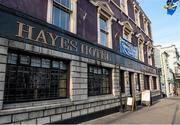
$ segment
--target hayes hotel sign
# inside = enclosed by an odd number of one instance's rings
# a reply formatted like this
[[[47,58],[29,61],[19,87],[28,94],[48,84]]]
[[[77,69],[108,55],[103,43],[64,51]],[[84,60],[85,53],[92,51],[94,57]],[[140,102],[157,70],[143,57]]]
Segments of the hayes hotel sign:
[[[59,49],[63,49],[67,51],[73,52],[74,53],[78,53],[81,55],[89,57],[103,61],[110,62],[112,61],[112,57],[111,53],[105,50],[89,45],[86,43],[81,42],[64,36],[62,34],[61,36],[55,33],[49,32],[45,30],[41,29],[40,30],[35,27],[28,24],[22,23],[24,22],[17,21],[17,26],[18,24],[17,34],[16,36],[21,38],[33,41],[38,42],[49,45],[55,48]]]
[[[0,37],[4,37],[11,40],[14,40],[43,47],[54,50],[84,57],[113,64],[117,64],[121,66],[141,71],[149,73],[156,74],[156,69],[150,66],[144,65],[146,64],[141,63],[135,59],[132,59],[115,52],[105,47],[103,47],[97,44],[89,42],[76,36],[76,35],[60,29],[52,25],[24,14],[12,10],[0,5]]]

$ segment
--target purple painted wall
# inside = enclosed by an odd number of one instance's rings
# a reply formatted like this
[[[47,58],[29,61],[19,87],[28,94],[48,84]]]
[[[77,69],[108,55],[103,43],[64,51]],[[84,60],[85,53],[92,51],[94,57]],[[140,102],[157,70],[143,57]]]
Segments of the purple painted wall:
[[[88,40],[93,42],[97,42],[97,33],[98,35],[97,30],[97,8],[90,3],[89,0],[78,0],[77,11],[78,15],[77,13],[77,34],[82,37]]]
[[[140,13],[140,25],[142,30],[144,30],[144,22],[142,13]]]
[[[0,0],[0,4],[7,6],[7,7],[15,9],[30,15],[40,19],[46,21],[47,15],[47,0]]]
[[[97,26],[97,7],[90,3],[89,0],[78,0],[77,5],[77,35],[88,40],[92,42],[97,42],[98,37]],[[9,7],[23,12],[35,17],[43,20],[46,21],[47,15],[47,0],[0,0],[0,4],[2,4]],[[121,21],[121,22],[126,21],[130,23],[133,28],[134,35],[132,35],[132,44],[136,46],[138,45],[137,37],[135,35],[139,33],[142,33],[145,39],[144,47],[145,61],[146,65],[148,63],[147,56],[146,42],[149,41],[154,42],[146,36],[144,32],[139,29],[134,22],[135,15],[134,17],[134,15],[133,0],[128,0],[128,9],[129,17],[128,17],[118,8],[111,2],[107,2],[113,12],[115,17]],[[119,24],[113,20],[112,25],[112,39],[113,49],[118,52],[119,50],[119,39],[120,35],[122,38],[123,34],[123,27]],[[140,15],[140,19],[141,29],[145,30],[144,29],[143,18],[141,13]],[[120,2],[119,4],[120,0],[114,0],[119,6]],[[149,27],[150,36],[151,38],[150,25]]]

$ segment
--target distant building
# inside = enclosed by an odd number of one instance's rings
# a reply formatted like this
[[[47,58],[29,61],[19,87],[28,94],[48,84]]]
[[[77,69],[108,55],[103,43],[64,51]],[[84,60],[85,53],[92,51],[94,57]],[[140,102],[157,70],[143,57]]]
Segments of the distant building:
[[[169,55],[169,66],[172,70],[172,71],[174,74],[175,79],[175,83],[177,87],[180,87],[180,59],[179,61],[180,56],[178,51],[175,45],[171,45],[173,46],[166,47],[162,47],[162,51],[164,51],[168,53]]]
[[[174,85],[178,87],[179,87],[180,81],[180,67],[179,58],[179,54],[176,47],[174,45],[167,47],[163,47],[159,45],[154,47],[154,51],[155,65],[156,67],[161,69],[160,79],[162,92],[165,93],[168,97],[172,95],[173,93],[173,89]]]

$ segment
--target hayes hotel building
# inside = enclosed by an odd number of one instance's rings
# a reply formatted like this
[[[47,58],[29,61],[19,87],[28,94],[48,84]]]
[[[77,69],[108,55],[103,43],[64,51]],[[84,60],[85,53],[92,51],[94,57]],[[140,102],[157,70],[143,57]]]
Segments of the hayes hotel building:
[[[52,123],[65,120],[97,113],[101,111],[118,109],[121,104],[125,104],[126,98],[135,95],[136,101],[140,101],[141,97],[141,92],[145,90],[151,90],[152,100],[157,99],[160,95],[160,91],[159,80],[157,70],[154,65],[153,46],[153,42],[151,32],[151,23],[147,16],[143,11],[136,0],[0,0],[0,93],[0,123],[33,124],[39,124]]]

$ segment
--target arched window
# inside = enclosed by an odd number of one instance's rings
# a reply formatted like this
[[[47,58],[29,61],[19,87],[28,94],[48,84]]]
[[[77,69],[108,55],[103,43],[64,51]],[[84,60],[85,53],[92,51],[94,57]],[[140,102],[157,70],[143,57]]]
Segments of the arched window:
[[[123,12],[128,15],[128,2],[127,1],[129,0],[120,0],[120,6]]]
[[[138,38],[138,56],[140,61],[144,62],[144,39],[142,35],[143,34],[139,34],[135,36],[139,37]]]
[[[149,40],[147,43],[147,49],[148,63],[150,65],[152,65],[153,51],[153,47],[151,42]]]
[[[98,7],[97,19],[98,33],[98,43],[102,45],[107,47],[112,48],[112,23],[113,13],[111,9],[107,3],[102,1],[95,1],[97,2],[92,2],[94,5]]]
[[[132,31],[133,29],[129,22],[125,21],[124,23],[123,21],[123,38],[130,42],[131,42],[132,34],[133,32]]]

